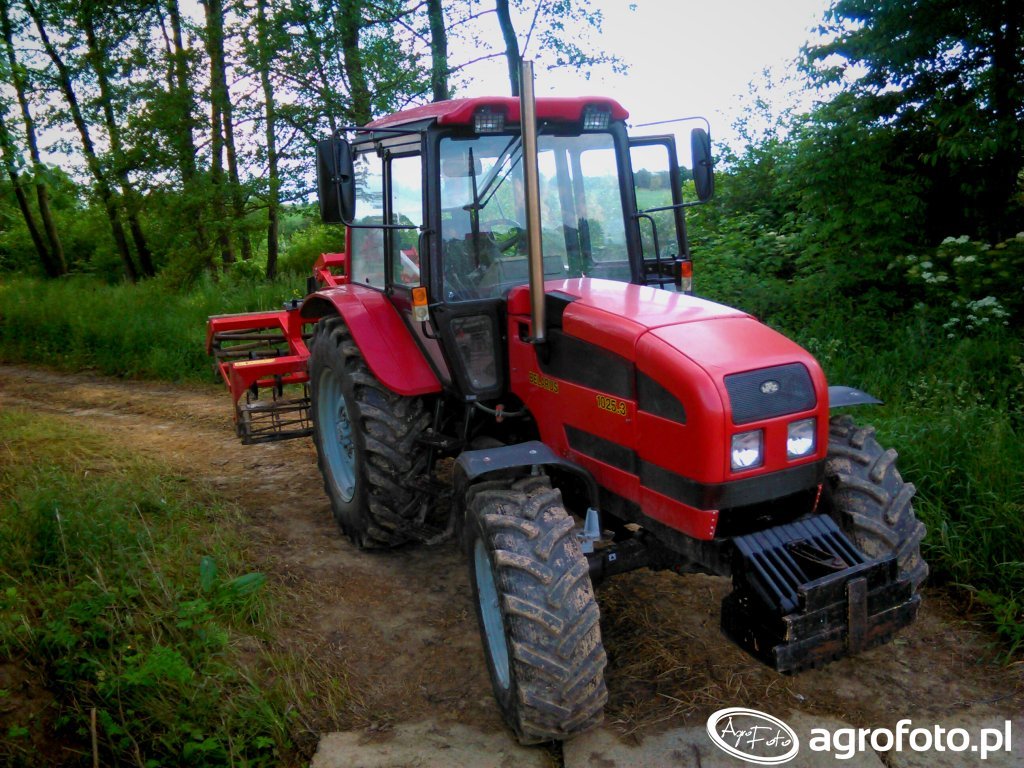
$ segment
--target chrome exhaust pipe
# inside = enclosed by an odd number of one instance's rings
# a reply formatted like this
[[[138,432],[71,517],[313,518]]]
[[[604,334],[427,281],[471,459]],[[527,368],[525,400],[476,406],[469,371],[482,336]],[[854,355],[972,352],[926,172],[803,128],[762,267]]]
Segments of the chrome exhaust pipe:
[[[521,64],[520,77],[520,117],[522,137],[522,159],[524,176],[530,295],[531,301],[532,341],[536,344],[544,343],[546,336],[544,277],[537,141],[537,125],[533,62],[524,60]]]

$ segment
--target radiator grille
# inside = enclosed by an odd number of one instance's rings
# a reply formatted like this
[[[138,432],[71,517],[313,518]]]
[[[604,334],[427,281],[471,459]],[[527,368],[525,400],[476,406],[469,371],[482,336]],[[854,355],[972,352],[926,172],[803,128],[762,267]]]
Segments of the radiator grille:
[[[739,425],[765,419],[809,410],[816,405],[816,397],[810,374],[802,363],[795,363],[726,376],[724,382],[730,398],[733,423]]]

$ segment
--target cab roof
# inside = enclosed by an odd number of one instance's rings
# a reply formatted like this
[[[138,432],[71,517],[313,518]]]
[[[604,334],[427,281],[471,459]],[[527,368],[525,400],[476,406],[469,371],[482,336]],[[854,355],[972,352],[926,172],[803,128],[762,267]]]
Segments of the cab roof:
[[[512,97],[478,97],[437,102],[399,112],[369,123],[367,128],[381,128],[398,126],[421,121],[434,120],[439,125],[472,125],[475,113],[483,107],[495,112],[504,112],[508,123],[515,124],[520,123],[520,99]],[[537,120],[577,122],[582,119],[583,109],[588,106],[608,108],[612,120],[625,120],[630,114],[617,101],[606,97],[538,97],[536,101]]]

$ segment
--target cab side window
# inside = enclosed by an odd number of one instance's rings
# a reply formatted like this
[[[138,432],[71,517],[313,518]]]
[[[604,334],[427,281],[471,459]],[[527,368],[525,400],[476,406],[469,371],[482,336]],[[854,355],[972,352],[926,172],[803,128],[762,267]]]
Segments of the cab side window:
[[[385,288],[385,259],[384,230],[377,228],[351,228],[351,282],[381,288]],[[356,209],[358,216],[354,223],[364,225],[384,224],[383,166],[381,159],[373,153],[357,155],[354,160],[356,183]]]
[[[390,167],[392,224],[417,227],[414,229],[391,229],[392,267],[392,278],[395,285],[415,286],[420,284],[419,227],[423,224],[422,181],[422,164],[419,154],[391,158]]]

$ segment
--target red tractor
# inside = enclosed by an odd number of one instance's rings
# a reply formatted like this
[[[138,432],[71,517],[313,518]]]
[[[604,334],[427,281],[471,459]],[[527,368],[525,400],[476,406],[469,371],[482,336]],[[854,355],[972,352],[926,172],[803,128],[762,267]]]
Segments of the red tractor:
[[[455,100],[407,110],[319,143],[316,160],[323,221],[346,224],[346,253],[320,257],[306,297],[280,311],[210,318],[208,346],[235,398],[237,431],[245,443],[312,435],[337,524],[357,547],[370,549],[459,537],[465,548],[493,690],[508,723],[523,744],[571,737],[599,722],[607,695],[602,673],[606,663],[593,584],[614,574],[643,567],[730,576],[735,587],[722,604],[722,629],[734,642],[782,672],[792,672],[877,645],[915,618],[927,567],[919,552],[924,530],[910,506],[914,490],[895,469],[895,456],[847,416],[830,416],[830,408],[878,401],[850,387],[829,387],[817,362],[804,350],[746,313],[692,296],[684,208],[712,196],[711,144],[703,127],[692,130],[692,173],[697,200],[687,203],[673,136],[629,137],[625,109],[609,98],[533,98],[531,72],[524,72],[524,97]]]

